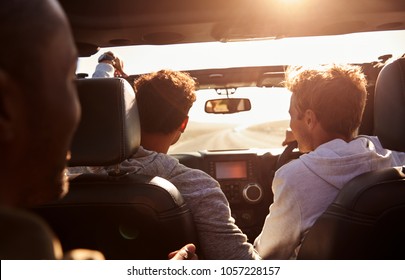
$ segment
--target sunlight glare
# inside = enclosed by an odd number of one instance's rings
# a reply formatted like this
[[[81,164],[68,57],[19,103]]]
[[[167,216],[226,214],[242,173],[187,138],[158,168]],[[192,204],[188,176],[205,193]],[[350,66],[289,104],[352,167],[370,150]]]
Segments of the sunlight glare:
[[[277,0],[280,2],[286,4],[291,5],[295,4],[299,2],[301,2],[304,0]]]

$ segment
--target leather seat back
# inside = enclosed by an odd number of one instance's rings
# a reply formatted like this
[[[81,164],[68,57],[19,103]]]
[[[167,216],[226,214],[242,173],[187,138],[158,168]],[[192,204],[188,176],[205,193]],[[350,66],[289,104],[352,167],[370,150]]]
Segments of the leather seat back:
[[[398,167],[368,172],[355,178],[345,185],[335,200],[317,220],[304,239],[297,259],[405,259],[405,227],[403,223],[405,216],[405,167]]]
[[[386,65],[381,71],[378,77],[376,85],[374,123],[374,134],[378,136],[381,142],[385,148],[397,151],[405,151],[405,56]]]
[[[167,254],[180,248],[190,242],[198,244],[193,218],[179,191],[168,181],[159,177],[123,173],[119,170],[118,164],[135,153],[140,144],[140,128],[135,96],[132,88],[126,80],[118,78],[106,79],[83,79],[76,82],[82,109],[82,119],[73,141],[70,166],[103,166],[117,165],[117,172],[94,174],[88,173],[72,175],[70,179],[70,192],[59,201],[38,207],[34,210],[45,218],[60,239],[64,249],[85,248],[101,251],[107,259],[167,259]]]

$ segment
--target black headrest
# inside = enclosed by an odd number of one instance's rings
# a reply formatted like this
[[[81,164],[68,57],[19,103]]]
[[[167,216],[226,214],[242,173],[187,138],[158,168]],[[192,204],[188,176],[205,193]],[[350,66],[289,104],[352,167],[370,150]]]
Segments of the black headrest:
[[[139,119],[134,90],[126,80],[119,78],[96,78],[94,79],[81,79],[77,80],[77,88],[82,111],[80,123],[74,137],[71,149],[71,159],[69,163],[70,166],[104,166],[117,164],[128,158],[135,153],[140,144],[140,128]]]
[[[377,79],[376,85],[374,109],[374,123],[375,135],[377,135],[385,148],[398,151],[405,151],[405,58],[400,58],[384,66]]]

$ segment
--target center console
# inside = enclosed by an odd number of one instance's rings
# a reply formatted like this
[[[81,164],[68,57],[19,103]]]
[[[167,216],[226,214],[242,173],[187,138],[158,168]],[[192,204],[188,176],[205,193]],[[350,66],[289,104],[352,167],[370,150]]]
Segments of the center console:
[[[268,208],[272,201],[272,195],[270,182],[265,181],[262,175],[262,163],[261,158],[257,153],[253,153],[248,150],[244,152],[206,152],[202,153],[205,171],[219,182],[222,190],[227,198],[231,208],[232,215],[235,219],[236,223],[248,237],[250,242],[260,233],[265,218],[268,213]]]
[[[272,175],[271,170],[278,158],[268,153],[259,153],[254,150],[233,150],[231,151],[206,151],[174,155],[181,163],[191,168],[196,168],[205,172],[217,180],[230,205],[232,215],[240,229],[247,235],[250,242],[253,242],[256,237],[261,231],[265,218],[269,212],[269,207],[273,200],[271,188]]]

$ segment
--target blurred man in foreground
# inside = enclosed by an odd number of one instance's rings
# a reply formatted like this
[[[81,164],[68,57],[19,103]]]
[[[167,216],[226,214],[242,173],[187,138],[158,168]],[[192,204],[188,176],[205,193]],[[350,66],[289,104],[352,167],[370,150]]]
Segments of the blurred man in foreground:
[[[74,81],[76,68],[77,54],[67,19],[59,4],[53,0],[3,0],[0,5],[0,34],[3,40],[0,46],[0,87],[0,213],[1,234],[0,232],[0,259],[59,259],[63,257],[60,244],[46,224],[40,218],[23,209],[61,198],[68,190],[68,182],[66,174],[66,166],[72,137],[80,118],[80,109]],[[102,253],[86,250],[68,253],[67,258],[96,259],[103,259]],[[194,258],[194,246],[186,245],[175,254],[169,255],[175,259]]]

